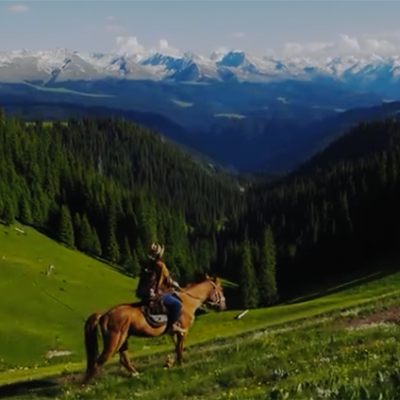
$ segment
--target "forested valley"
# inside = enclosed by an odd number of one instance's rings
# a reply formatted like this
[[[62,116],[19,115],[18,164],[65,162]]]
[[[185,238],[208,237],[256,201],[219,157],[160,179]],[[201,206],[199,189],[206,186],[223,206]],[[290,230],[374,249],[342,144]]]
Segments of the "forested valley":
[[[146,251],[152,240],[165,244],[165,260],[173,275],[182,282],[188,282],[200,273],[210,272],[239,284],[237,300],[244,307],[251,308],[270,305],[329,277],[336,278],[359,270],[370,259],[397,252],[400,236],[400,145],[400,122],[393,119],[360,124],[296,171],[272,183],[228,174],[186,153],[155,132],[121,119],[109,118],[100,119],[90,118],[50,124],[40,122],[29,124],[17,118],[8,118],[0,111],[0,217],[5,224],[12,224],[15,219],[26,225],[30,225],[70,247],[103,259],[132,276],[137,276],[141,265],[147,261]]]

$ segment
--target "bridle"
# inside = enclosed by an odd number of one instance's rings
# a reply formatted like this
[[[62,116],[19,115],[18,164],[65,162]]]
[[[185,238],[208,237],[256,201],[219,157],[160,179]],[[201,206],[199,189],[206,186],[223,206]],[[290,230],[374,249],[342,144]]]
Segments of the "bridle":
[[[218,288],[215,283],[210,280],[208,281],[213,287],[213,292],[211,296],[210,295],[211,300],[204,302],[207,304],[211,306],[216,306],[220,304],[221,302],[226,300],[225,298],[218,289]],[[202,299],[187,292],[188,291],[182,290],[184,291],[182,292],[196,300],[202,300]]]
[[[215,300],[205,302],[211,306],[215,306],[219,305],[222,301],[225,301],[225,298],[218,289],[216,285],[213,281],[209,281],[213,287],[214,290],[212,296],[209,297],[215,297]]]

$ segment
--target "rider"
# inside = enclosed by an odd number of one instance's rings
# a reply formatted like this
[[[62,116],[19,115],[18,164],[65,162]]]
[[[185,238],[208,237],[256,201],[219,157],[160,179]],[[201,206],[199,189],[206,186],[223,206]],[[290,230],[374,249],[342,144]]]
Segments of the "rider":
[[[154,298],[157,294],[161,293],[163,302],[169,311],[169,324],[171,333],[184,333],[187,331],[180,327],[179,321],[182,309],[182,304],[172,293],[175,288],[179,288],[179,284],[172,279],[163,259],[164,247],[159,244],[153,243],[150,248],[149,257],[152,261],[149,266],[153,273],[154,271],[156,279],[149,281],[148,294],[149,299]]]

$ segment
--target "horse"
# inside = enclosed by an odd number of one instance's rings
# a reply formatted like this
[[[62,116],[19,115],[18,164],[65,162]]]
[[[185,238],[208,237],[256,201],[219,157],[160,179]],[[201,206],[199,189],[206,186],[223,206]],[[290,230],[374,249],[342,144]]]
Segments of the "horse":
[[[119,353],[120,362],[131,376],[139,376],[138,372],[131,363],[128,353],[128,340],[129,336],[144,337],[157,337],[167,333],[167,315],[152,316],[145,312],[142,302],[131,304],[118,304],[105,313],[99,312],[93,314],[87,318],[84,329],[86,357],[87,364],[85,377],[83,381],[84,386],[90,382],[98,373],[101,367],[115,354]],[[182,334],[171,334],[172,338],[176,335],[175,346],[176,360],[181,366],[183,355],[184,343],[190,327],[194,323],[196,310],[203,305],[208,305],[221,310],[226,310],[226,302],[221,283],[218,278],[211,278],[207,276],[201,283],[192,283],[183,288],[176,294],[182,302],[181,326],[186,332]],[[98,327],[100,327],[103,343],[103,350],[99,357],[98,336]],[[167,366],[172,367],[171,360],[167,359]],[[159,317],[158,321],[153,317]]]

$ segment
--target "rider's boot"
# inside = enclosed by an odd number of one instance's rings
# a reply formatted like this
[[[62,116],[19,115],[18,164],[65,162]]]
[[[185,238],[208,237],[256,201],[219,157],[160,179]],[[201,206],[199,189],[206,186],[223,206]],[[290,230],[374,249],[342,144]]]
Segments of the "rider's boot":
[[[169,333],[170,332],[172,334],[184,334],[186,333],[186,329],[181,328],[179,322],[175,322],[174,324],[170,325]]]

